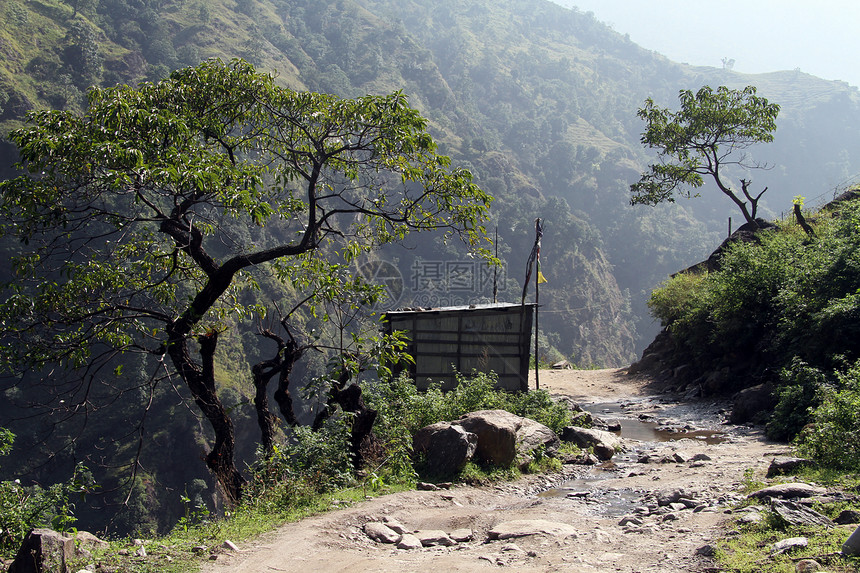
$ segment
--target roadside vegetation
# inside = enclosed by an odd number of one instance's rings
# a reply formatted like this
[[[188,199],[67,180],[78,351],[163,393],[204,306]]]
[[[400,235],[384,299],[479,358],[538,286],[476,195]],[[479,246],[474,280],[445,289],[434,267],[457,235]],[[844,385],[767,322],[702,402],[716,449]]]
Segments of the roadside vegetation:
[[[776,227],[756,233],[754,241],[731,243],[721,256],[719,270],[710,273],[685,272],[674,277],[653,293],[648,306],[669,332],[683,359],[700,373],[716,372],[725,367],[745,370],[748,380],[773,384],[777,404],[767,424],[768,434],[775,439],[794,440],[799,450],[826,466],[835,465],[845,470],[860,468],[860,417],[856,406],[860,403],[860,280],[860,202],[844,201],[818,212],[811,223],[815,233],[811,235],[789,220],[778,221]]]
[[[773,511],[765,510],[761,522],[745,524],[737,523],[728,535],[716,544],[714,556],[724,571],[735,573],[775,573],[812,570],[807,568],[798,568],[797,563],[806,560],[815,560],[828,572],[851,572],[860,570],[860,557],[850,557],[841,554],[841,547],[855,527],[799,526],[790,524]],[[823,467],[806,467],[790,478],[782,477],[779,481],[794,480],[816,484],[855,493],[860,487],[860,474],[841,471]],[[856,504],[849,499],[835,500],[812,504],[811,509],[834,521],[843,510],[856,510]],[[808,540],[808,545],[788,552],[774,553],[774,545],[780,541],[803,536]],[[744,479],[744,492],[750,493],[766,486],[765,482],[757,480],[749,470]]]
[[[791,441],[797,453],[813,462],[797,476],[776,479],[804,481],[847,492],[846,500],[816,504],[813,509],[832,519],[845,509],[857,509],[853,494],[860,486],[860,349],[858,335],[860,319],[860,202],[850,197],[846,200],[833,203],[816,213],[805,230],[790,220],[777,221],[775,228],[757,232],[753,241],[731,243],[722,255],[717,272],[686,272],[675,276],[653,293],[648,306],[668,330],[683,359],[699,372],[717,372],[734,362],[749,380],[772,385],[776,405],[768,418],[762,420],[771,438]],[[727,572],[795,571],[795,564],[804,558],[815,559],[829,571],[857,571],[860,560],[839,555],[852,528],[790,525],[775,513],[767,510],[759,523],[738,526],[718,544],[714,557]],[[808,538],[809,546],[783,554],[773,552],[775,542],[800,536]],[[766,485],[750,473],[746,476],[745,486],[750,492]]]
[[[412,457],[412,435],[421,428],[435,422],[453,420],[468,412],[486,409],[503,409],[541,422],[558,432],[572,421],[570,410],[564,404],[553,401],[546,391],[512,393],[495,389],[496,380],[494,374],[474,373],[470,376],[460,376],[457,388],[445,394],[434,388],[420,393],[410,379],[403,375],[367,386],[365,396],[369,407],[378,411],[374,432],[380,445],[361,470],[356,473],[350,452],[348,416],[334,416],[318,432],[302,426],[296,426],[268,458],[261,452],[255,465],[247,469],[249,476],[248,489],[241,503],[223,516],[213,516],[202,500],[183,495],[186,512],[169,534],[136,544],[129,538],[115,540],[83,565],[95,561],[125,572],[178,572],[195,570],[200,560],[206,558],[227,540],[239,542],[271,530],[281,524],[333,509],[347,506],[373,496],[414,488],[421,478],[420,467]],[[95,484],[76,479],[49,492],[39,492],[47,510],[27,518],[11,513],[16,500],[8,496],[16,484],[8,482],[2,484],[3,519],[18,517],[15,532],[2,546],[2,558],[12,558],[25,534],[33,527],[53,527],[71,535],[75,534],[74,501]],[[560,463],[551,457],[539,455],[525,470],[515,467],[491,467],[470,463],[451,479],[455,483],[485,483],[519,478],[522,472],[560,470]],[[138,556],[141,546],[147,557]]]

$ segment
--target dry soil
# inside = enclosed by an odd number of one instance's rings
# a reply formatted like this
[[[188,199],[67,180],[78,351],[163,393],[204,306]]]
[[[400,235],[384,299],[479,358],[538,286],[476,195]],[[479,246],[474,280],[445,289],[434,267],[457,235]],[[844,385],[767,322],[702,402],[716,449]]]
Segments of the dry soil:
[[[758,429],[723,424],[724,404],[710,401],[680,402],[652,391],[647,379],[627,375],[624,370],[540,371],[540,386],[555,394],[565,394],[607,418],[619,419],[624,429],[634,431],[639,438],[625,438],[626,451],[600,466],[566,466],[563,474],[527,477],[517,482],[485,487],[456,487],[446,491],[410,491],[389,495],[290,524],[242,546],[238,552],[224,551],[204,569],[207,573],[332,572],[418,572],[422,573],[485,572],[507,566],[522,572],[637,572],[704,571],[713,565],[700,549],[717,539],[730,524],[729,507],[739,496],[745,469],[752,468],[760,478],[774,456],[788,454],[786,446],[767,442]],[[388,518],[414,530],[473,530],[474,540],[452,546],[405,550],[370,540],[362,531],[365,523]],[[510,521],[525,526],[567,524],[568,529],[507,539],[489,540],[490,530]],[[678,497],[680,492],[688,505],[659,506],[659,499]],[[651,431],[656,430],[685,430],[680,434]]]

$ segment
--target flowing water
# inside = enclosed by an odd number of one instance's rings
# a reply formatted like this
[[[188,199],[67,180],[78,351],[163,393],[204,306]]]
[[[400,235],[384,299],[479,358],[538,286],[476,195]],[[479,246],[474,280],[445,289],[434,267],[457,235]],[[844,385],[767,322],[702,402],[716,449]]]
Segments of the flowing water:
[[[620,425],[620,429],[614,432],[623,438],[640,442],[645,448],[650,444],[690,439],[709,444],[721,443],[728,438],[721,431],[697,428],[691,423],[683,421],[692,413],[683,405],[659,406],[660,416],[649,413],[656,409],[652,402],[634,402],[597,403],[583,406],[593,416],[601,419],[611,427]],[[593,512],[609,516],[619,516],[629,513],[646,492],[625,488],[600,488],[601,481],[610,477],[616,477],[619,469],[636,463],[639,448],[632,448],[627,451],[616,454],[610,462],[592,467],[583,475],[541,493],[541,497],[562,497],[579,499],[595,507]]]

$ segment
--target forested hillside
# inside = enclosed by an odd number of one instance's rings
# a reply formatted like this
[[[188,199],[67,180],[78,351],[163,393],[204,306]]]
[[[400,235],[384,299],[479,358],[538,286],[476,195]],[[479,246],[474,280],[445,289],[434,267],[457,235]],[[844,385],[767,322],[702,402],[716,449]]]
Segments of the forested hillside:
[[[491,210],[490,235],[497,227],[499,255],[504,262],[499,299],[518,302],[527,258],[534,238],[534,218],[543,218],[543,271],[549,282],[541,287],[543,360],[566,358],[580,366],[627,364],[650,342],[657,328],[644,305],[653,287],[672,273],[705,258],[726,234],[729,217],[741,224],[729,203],[707,197],[655,208],[629,205],[629,188],[649,160],[638,139],[643,127],[635,112],[647,97],[672,107],[679,91],[704,85],[757,86],[760,94],[781,107],[774,144],[752,150],[755,158],[772,166],[771,170],[733,174],[770,189],[761,202],[765,217],[790,211],[792,196],[803,195],[811,206],[860,174],[860,97],[854,87],[792,71],[753,76],[723,70],[685,66],[643,49],[586,14],[542,0],[442,0],[431,3],[403,0],[0,0],[0,129],[4,134],[21,124],[27,111],[47,108],[83,110],[88,87],[161,80],[173,70],[213,57],[246,59],[262,71],[276,72],[280,85],[350,97],[401,90],[426,118],[442,152],[473,172],[478,185],[496,197]],[[485,301],[493,295],[490,277],[452,246],[421,239],[375,254],[397,267],[402,284],[391,304],[408,306]],[[155,515],[153,500],[172,504],[179,514],[178,493],[206,496],[203,467],[164,467],[154,462],[137,476],[130,508],[113,528],[163,527],[172,517]],[[225,342],[219,361],[219,382],[235,388],[236,417],[250,425],[246,388],[248,364],[264,353],[258,336]],[[159,412],[169,411],[178,426],[147,439],[143,459],[156,460],[171,446],[175,458],[189,459],[197,454],[170,439],[171,433],[200,433],[197,420],[168,394],[157,397]],[[90,424],[74,452],[64,454],[63,463],[42,474],[46,481],[63,474],[75,460],[91,456],[86,445],[98,444],[106,427]],[[10,176],[15,147],[4,140],[0,175]],[[451,273],[456,266],[475,272],[474,281],[459,282]],[[112,445],[105,457],[130,455],[127,445]],[[36,443],[46,433],[33,429],[22,443]],[[126,492],[123,477],[116,471],[110,484]],[[141,397],[122,415],[135,420]],[[253,432],[237,422],[240,438]]]

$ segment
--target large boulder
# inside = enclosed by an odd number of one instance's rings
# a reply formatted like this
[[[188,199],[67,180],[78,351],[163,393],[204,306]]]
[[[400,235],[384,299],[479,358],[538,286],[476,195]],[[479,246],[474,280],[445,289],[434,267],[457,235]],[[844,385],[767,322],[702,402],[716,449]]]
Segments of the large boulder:
[[[478,440],[477,447],[475,454],[478,459],[491,464],[501,466],[508,466],[516,460],[516,450],[517,432],[522,422],[521,417],[503,410],[483,410],[466,414],[453,423],[476,435]]]
[[[522,423],[516,433],[517,453],[520,465],[525,465],[532,461],[534,452],[541,449],[545,454],[554,455],[560,444],[560,439],[556,433],[547,426],[529,418],[522,418]]]
[[[26,537],[14,560],[8,569],[8,573],[66,573],[66,564],[75,556],[75,543],[73,538],[49,529],[34,529]]]
[[[567,426],[562,431],[561,438],[563,441],[572,443],[578,447],[585,449],[593,448],[594,453],[600,460],[605,461],[611,459],[616,451],[622,450],[622,443],[619,437],[610,432],[601,430],[582,428],[574,426]]]
[[[454,422],[477,436],[478,442],[475,457],[487,463],[500,466],[506,466],[516,462],[523,465],[531,461],[533,452],[539,448],[551,454],[556,450],[560,442],[559,438],[550,428],[536,421],[513,414],[503,410],[483,410],[466,414]]]
[[[439,476],[449,476],[457,473],[475,454],[478,442],[478,437],[461,426],[452,424],[448,422],[439,422],[423,428],[417,432],[413,438],[413,451],[415,455],[423,456],[428,467]]]
[[[772,384],[766,383],[746,388],[737,393],[734,398],[729,421],[733,424],[743,424],[757,421],[763,416],[772,411],[778,401],[774,394],[774,388]]]
[[[806,498],[824,494],[828,491],[824,488],[800,482],[794,482],[790,483],[785,483],[769,486],[752,493],[748,494],[747,498],[754,499],[777,498],[783,499]]]

